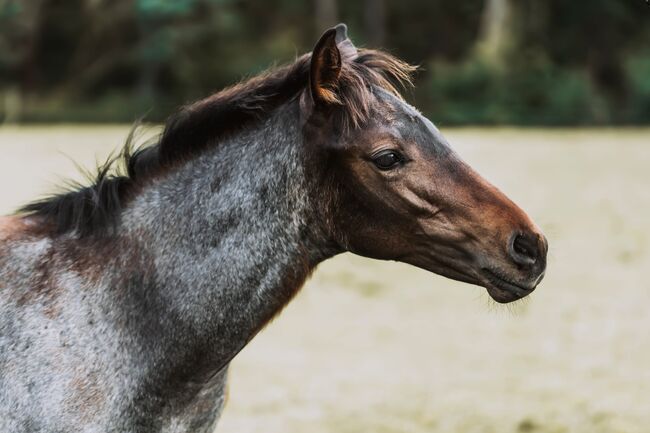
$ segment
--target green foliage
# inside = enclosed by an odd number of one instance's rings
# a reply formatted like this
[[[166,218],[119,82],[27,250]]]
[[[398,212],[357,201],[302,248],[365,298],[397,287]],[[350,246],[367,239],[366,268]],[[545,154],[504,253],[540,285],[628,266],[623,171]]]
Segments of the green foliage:
[[[650,118],[650,51],[644,51],[628,58],[624,66],[632,90],[631,94],[629,120],[633,123],[647,123]]]
[[[137,0],[135,3],[136,10],[139,15],[144,18],[153,18],[172,17],[180,15],[186,15],[190,13],[197,2],[196,0]]]
[[[599,123],[602,119],[598,109],[604,103],[599,95],[594,90],[589,79],[583,71],[558,68],[546,62],[538,63],[521,62],[505,71],[496,71],[480,60],[473,59],[461,64],[448,64],[432,63],[426,83],[429,111],[432,118],[447,124],[505,124],[524,125],[531,124],[554,125],[589,124]]]
[[[13,109],[2,102],[22,98],[11,117],[29,121],[129,121],[146,113],[151,121],[162,121],[174,107],[206,95],[277,63],[284,63],[309,50],[323,29],[315,29],[315,0],[115,0],[102,2],[85,0],[0,0],[0,117]],[[410,62],[425,65],[412,96],[414,103],[435,121],[450,124],[534,124],[555,125],[625,123],[650,123],[650,66],[648,9],[643,1],[595,0],[589,3],[560,0],[512,0],[517,16],[511,33],[514,49],[503,68],[476,54],[488,0],[447,1],[379,0],[353,2],[337,1],[339,18],[350,25],[350,34],[358,45],[380,45]],[[368,6],[384,4],[383,39],[370,40]]]

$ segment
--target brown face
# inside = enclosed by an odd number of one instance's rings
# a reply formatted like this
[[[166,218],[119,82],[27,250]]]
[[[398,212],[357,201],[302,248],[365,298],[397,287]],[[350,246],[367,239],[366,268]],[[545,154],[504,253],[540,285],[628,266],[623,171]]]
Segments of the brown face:
[[[463,162],[451,149],[438,130],[417,111],[389,93],[376,89],[377,102],[372,124],[356,132],[334,151],[334,163],[339,194],[336,212],[340,242],[352,252],[375,258],[402,261],[451,278],[486,287],[492,298],[501,303],[511,302],[530,294],[543,278],[546,265],[547,242],[540,230],[520,208]]]
[[[361,76],[347,73],[345,67],[362,59],[373,67],[381,67],[399,79],[405,67],[385,56],[373,58],[366,53],[360,54],[347,37],[345,25],[339,25],[324,33],[312,52],[310,70],[310,92],[301,97],[301,110],[308,140],[331,153],[327,173],[332,185],[324,195],[333,195],[325,212],[332,214],[334,236],[342,247],[357,254],[375,258],[402,261],[451,278],[486,287],[493,300],[504,303],[514,301],[531,293],[543,278],[546,265],[547,242],[540,230],[521,209],[464,163],[451,149],[438,130],[416,110],[385,90],[386,82],[377,81],[377,74],[368,73],[364,78],[379,82],[359,101],[345,92],[356,85],[358,94],[367,88],[358,86]],[[344,138],[332,125],[330,113],[339,111],[345,107],[349,116],[371,106],[367,119],[372,119]]]

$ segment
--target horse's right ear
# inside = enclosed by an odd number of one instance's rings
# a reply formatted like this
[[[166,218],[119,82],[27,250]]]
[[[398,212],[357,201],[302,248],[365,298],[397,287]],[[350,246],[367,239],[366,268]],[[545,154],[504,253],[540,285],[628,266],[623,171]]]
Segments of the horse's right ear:
[[[310,68],[310,89],[313,103],[316,105],[329,104],[341,104],[336,92],[338,88],[339,80],[342,64],[341,54],[337,46],[337,28],[331,28],[324,33],[317,43],[312,53]]]
[[[358,57],[358,53],[357,49],[349,38],[347,34],[347,27],[343,22],[334,27],[334,30],[336,30],[336,40],[337,46],[340,52],[344,62],[347,61],[353,61]]]

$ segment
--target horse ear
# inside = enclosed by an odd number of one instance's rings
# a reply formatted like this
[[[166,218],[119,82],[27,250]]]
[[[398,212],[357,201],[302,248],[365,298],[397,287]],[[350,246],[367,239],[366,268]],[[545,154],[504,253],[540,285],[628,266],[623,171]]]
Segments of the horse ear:
[[[324,104],[341,103],[336,93],[337,88],[342,65],[341,54],[337,46],[336,40],[337,32],[336,28],[331,28],[324,33],[317,43],[312,53],[310,69],[310,86],[312,99],[315,104]]]
[[[344,61],[352,61],[358,57],[358,53],[357,49],[349,38],[347,34],[347,26],[343,23],[341,23],[334,27],[336,31],[336,42],[339,50]]]
[[[325,32],[318,41],[312,53],[310,69],[310,87],[312,99],[314,105],[332,104],[340,104],[341,102],[337,94],[341,69],[343,61],[354,61],[358,56],[358,51],[347,35],[347,26],[341,23]]]

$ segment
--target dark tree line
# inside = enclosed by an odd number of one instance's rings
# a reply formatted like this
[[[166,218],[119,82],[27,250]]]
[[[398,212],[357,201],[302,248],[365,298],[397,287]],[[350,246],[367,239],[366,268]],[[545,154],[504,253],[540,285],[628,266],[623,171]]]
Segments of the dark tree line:
[[[290,61],[297,54],[307,51],[323,29],[341,20],[348,23],[352,38],[360,45],[383,47],[411,62],[422,66],[412,97],[422,109],[443,123],[513,123],[517,124],[650,123],[650,9],[643,0],[601,0],[579,1],[553,0],[359,0],[283,0],[269,1],[237,0],[0,0],[0,117],[10,121],[130,121],[146,112],[151,120],[162,120],[176,105],[198,98],[276,63]]]

